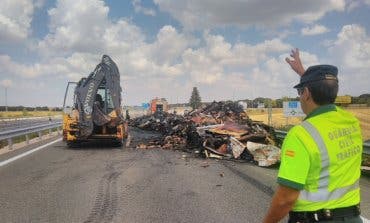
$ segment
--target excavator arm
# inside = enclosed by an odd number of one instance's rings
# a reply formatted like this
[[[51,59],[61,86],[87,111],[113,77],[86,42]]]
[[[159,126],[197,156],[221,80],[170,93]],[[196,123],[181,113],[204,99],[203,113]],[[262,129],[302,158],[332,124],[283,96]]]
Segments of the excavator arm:
[[[120,86],[120,76],[119,71],[117,66],[111,58],[107,55],[103,55],[101,62],[96,67],[94,71],[86,78],[82,78],[78,83],[75,89],[76,100],[75,101],[75,106],[79,112],[79,137],[87,137],[91,135],[93,131],[94,127],[93,118],[94,106],[95,99],[99,88],[102,84],[105,84],[105,87],[110,93],[114,110],[120,111],[121,101],[121,94],[122,90]]]

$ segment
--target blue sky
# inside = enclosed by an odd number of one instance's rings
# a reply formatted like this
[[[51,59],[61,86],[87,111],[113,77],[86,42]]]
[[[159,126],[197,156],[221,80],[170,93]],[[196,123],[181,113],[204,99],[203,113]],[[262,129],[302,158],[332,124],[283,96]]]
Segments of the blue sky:
[[[123,91],[123,104],[128,105],[139,105],[156,97],[166,97],[171,103],[188,102],[193,86],[198,88],[203,101],[238,99],[252,99],[258,97],[280,98],[284,96],[295,97],[297,92],[291,87],[300,80],[284,61],[292,48],[299,47],[305,67],[322,63],[334,64],[339,67],[340,95],[348,94],[354,96],[370,92],[370,0],[314,0],[310,1],[270,0],[197,0],[121,0],[4,0],[0,6],[0,105],[5,105],[5,88],[8,94],[7,105],[42,106],[61,106],[67,81],[76,81],[92,72],[104,53],[110,55],[120,69]]]

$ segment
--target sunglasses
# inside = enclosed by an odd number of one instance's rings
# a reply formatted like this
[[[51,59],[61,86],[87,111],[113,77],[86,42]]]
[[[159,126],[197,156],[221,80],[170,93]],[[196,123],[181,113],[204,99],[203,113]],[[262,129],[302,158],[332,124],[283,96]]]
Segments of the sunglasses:
[[[304,87],[300,87],[302,88],[297,88],[298,97],[299,96],[301,96],[302,95],[304,91]]]

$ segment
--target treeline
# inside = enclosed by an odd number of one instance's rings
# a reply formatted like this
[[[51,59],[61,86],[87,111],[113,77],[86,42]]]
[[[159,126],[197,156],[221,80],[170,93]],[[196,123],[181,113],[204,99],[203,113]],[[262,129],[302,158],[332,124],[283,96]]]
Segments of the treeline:
[[[294,98],[284,97],[280,99],[273,99],[267,98],[259,97],[252,100],[249,99],[241,100],[246,103],[248,108],[257,108],[262,106],[263,107],[269,107],[271,103],[271,107],[273,108],[282,108],[283,106],[283,102],[286,101],[292,101],[299,100],[299,98]]]
[[[256,108],[260,105],[264,106],[265,107],[269,107],[270,102],[271,103],[271,107],[274,108],[282,108],[283,106],[283,102],[286,101],[295,101],[299,100],[299,97],[292,98],[286,97],[285,97],[278,99],[273,99],[260,97],[255,99],[253,100],[246,99],[241,101],[247,103],[248,107],[251,108]],[[351,104],[365,104],[370,107],[370,94],[363,94],[357,97],[351,96]]]
[[[253,99],[251,99],[237,100],[246,104],[248,108],[257,108],[262,107],[267,108],[271,105],[272,108],[282,108],[283,106],[283,102],[286,101],[299,101],[299,97],[289,98],[291,97],[285,97],[278,99],[273,99],[261,97],[260,97]],[[351,96],[351,104],[365,104],[370,107],[370,94],[362,94],[362,95],[355,97]],[[208,104],[212,102],[210,102],[202,102],[202,104]],[[189,106],[189,104],[180,104],[185,106]],[[346,105],[342,105],[340,106],[344,106]]]
[[[370,94],[363,94],[357,97],[352,97],[352,104],[367,104],[367,106],[370,106]]]
[[[273,99],[261,97],[260,97],[253,99],[249,99],[239,100],[237,101],[244,102],[247,106],[249,108],[254,108],[263,107],[267,108],[271,105],[272,108],[282,108],[283,106],[283,102],[286,101],[299,101],[299,97],[289,98],[291,97],[285,97],[278,99]],[[370,107],[370,94],[362,94],[362,95],[355,97],[351,96],[351,104],[365,104]],[[190,103],[175,103],[177,104],[172,104],[171,103],[170,108],[177,107],[190,107]],[[202,104],[207,105],[213,102],[202,102]]]
[[[62,111],[62,108],[55,107],[51,108],[46,106],[28,107],[24,106],[7,106],[7,110],[10,111]],[[6,111],[6,107],[4,106],[0,106],[0,111]]]

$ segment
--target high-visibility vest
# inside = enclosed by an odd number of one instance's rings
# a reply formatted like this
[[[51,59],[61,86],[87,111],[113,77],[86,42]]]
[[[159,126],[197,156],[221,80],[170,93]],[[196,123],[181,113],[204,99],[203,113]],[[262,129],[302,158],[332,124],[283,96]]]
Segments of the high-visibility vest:
[[[358,120],[351,114],[333,105],[321,107],[315,115],[310,116],[303,122],[299,125],[292,128],[288,133],[283,143],[281,164],[278,177],[278,182],[284,185],[293,187],[300,190],[300,195],[293,208],[294,211],[313,211],[325,208],[330,209],[355,205],[360,203],[360,191],[359,187],[360,169],[363,145],[360,126]]]

